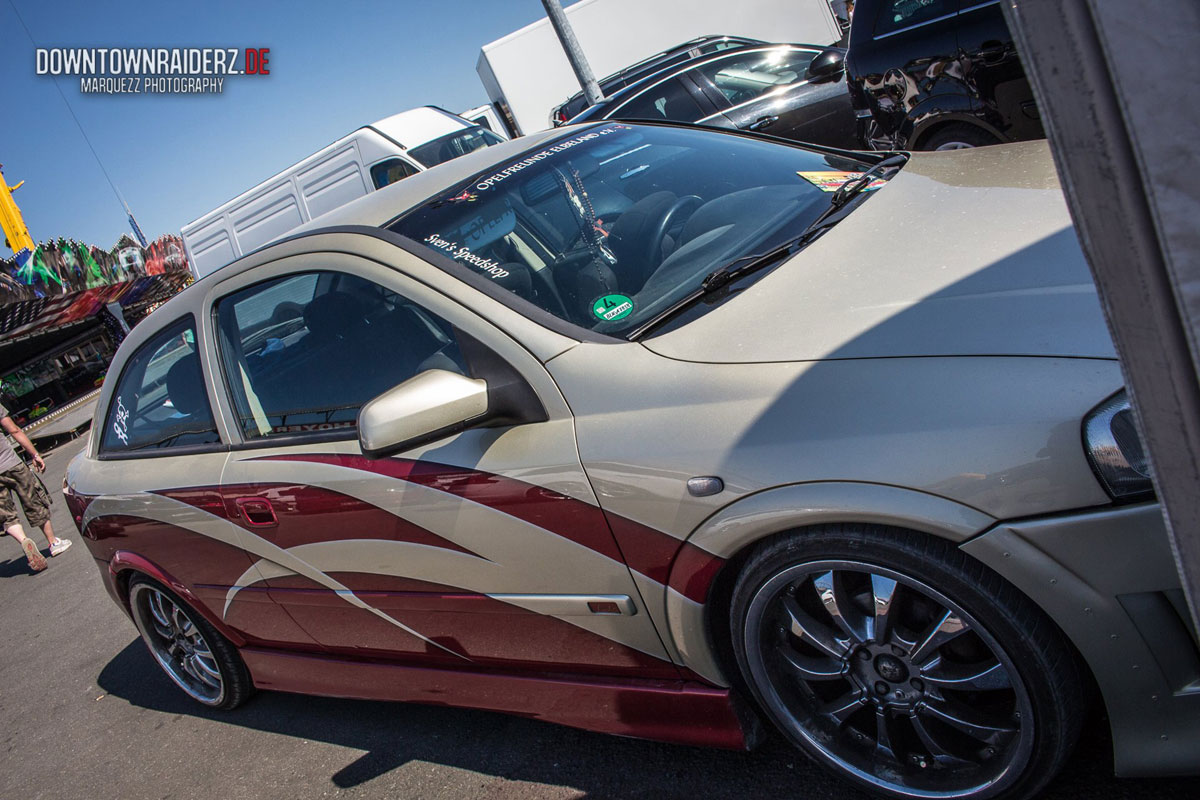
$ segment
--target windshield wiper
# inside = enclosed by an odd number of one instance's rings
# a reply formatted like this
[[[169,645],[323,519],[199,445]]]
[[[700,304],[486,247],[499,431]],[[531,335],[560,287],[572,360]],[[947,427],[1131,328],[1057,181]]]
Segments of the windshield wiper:
[[[706,275],[698,287],[669,308],[651,318],[628,334],[629,340],[635,340],[645,333],[702,299],[714,294],[730,283],[792,254],[806,246],[839,221],[848,211],[835,217],[852,199],[858,195],[885,169],[901,167],[908,159],[908,155],[898,154],[883,159],[839,187],[834,193],[829,207],[808,225],[802,233],[766,251],[737,258]]]
[[[908,155],[898,154],[881,160],[859,175],[845,182],[834,192],[831,204],[833,208],[841,208],[854,196],[867,188],[879,173],[884,169],[903,166],[908,160]]]
[[[710,273],[702,280],[700,288],[705,295],[713,293],[730,282],[794,252],[811,241],[820,232],[841,219],[832,220],[833,215],[864,190],[884,169],[901,166],[908,160],[906,155],[896,155],[882,159],[867,170],[842,184],[833,194],[829,207],[824,211],[797,236],[766,252],[740,257]],[[742,262],[748,262],[741,266],[735,266]]]

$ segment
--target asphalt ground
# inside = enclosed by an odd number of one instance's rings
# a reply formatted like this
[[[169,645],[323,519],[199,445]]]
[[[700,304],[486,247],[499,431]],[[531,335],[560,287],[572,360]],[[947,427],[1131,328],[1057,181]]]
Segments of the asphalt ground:
[[[14,539],[0,536],[0,800],[35,798],[383,798],[745,798],[752,797],[857,800],[864,797],[821,771],[776,738],[752,753],[726,752],[616,738],[505,715],[440,707],[329,699],[263,692],[232,713],[213,713],[187,699],[159,670],[142,645],[130,620],[111,602],[57,492],[68,462],[86,441],[79,438],[48,455],[45,481],[55,494],[54,526],[76,543],[40,574],[30,573]],[[1095,713],[1073,760],[1044,796],[1050,798],[1189,800],[1200,797],[1200,779],[1114,779],[1106,724]]]

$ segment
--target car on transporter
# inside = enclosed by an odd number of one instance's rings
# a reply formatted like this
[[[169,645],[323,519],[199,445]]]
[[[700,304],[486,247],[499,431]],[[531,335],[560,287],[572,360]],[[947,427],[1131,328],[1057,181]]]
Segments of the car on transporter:
[[[1114,350],[1044,142],[948,153],[853,153],[692,126],[608,123],[557,129],[481,150],[377,192],[193,284],[132,331],[115,356],[88,447],[70,464],[63,492],[111,597],[130,616],[164,673],[200,704],[230,710],[257,689],[486,708],[616,734],[727,748],[752,747],[767,724],[845,780],[886,797],[1029,798],[1064,764],[1098,686],[1122,775],[1196,771],[1200,724],[1196,645]]]

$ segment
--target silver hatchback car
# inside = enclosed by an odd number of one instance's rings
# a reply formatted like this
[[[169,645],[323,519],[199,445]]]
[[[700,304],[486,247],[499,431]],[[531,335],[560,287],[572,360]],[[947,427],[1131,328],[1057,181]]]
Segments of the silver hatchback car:
[[[935,154],[857,154],[690,127],[608,124],[558,129],[476,152],[373,194],[195,283],[133,330],[113,361],[89,447],[71,464],[64,493],[111,595],[129,613],[164,672],[196,701],[231,709],[257,689],[482,707],[610,733],[729,748],[751,747],[766,722],[846,780],[888,797],[1027,798],[1046,784],[1067,757],[1098,685],[1121,774],[1183,773],[1200,766],[1200,660],[1112,345],[1044,143]]]

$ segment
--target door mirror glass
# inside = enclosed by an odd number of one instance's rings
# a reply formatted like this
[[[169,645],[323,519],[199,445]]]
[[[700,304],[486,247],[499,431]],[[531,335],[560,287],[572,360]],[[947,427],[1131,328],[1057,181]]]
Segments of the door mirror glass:
[[[809,82],[821,82],[835,79],[845,71],[844,61],[845,57],[844,51],[838,48],[830,48],[817,55],[809,65],[807,73]]]
[[[381,457],[440,439],[486,421],[489,408],[487,384],[483,379],[474,379],[442,369],[431,369],[420,373],[369,401],[361,409],[358,416],[358,436],[363,453],[370,457]]]

